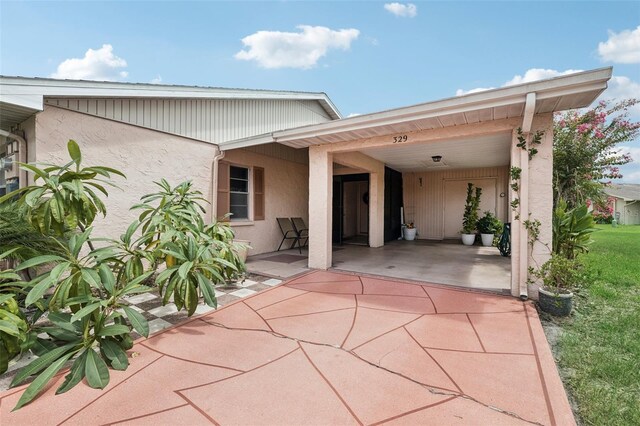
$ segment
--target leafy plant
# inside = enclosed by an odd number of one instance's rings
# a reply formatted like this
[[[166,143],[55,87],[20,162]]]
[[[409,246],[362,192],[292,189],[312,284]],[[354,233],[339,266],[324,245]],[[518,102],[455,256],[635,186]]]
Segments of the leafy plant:
[[[556,295],[570,293],[579,286],[580,281],[583,276],[583,264],[577,259],[569,259],[563,256],[554,253],[550,259],[542,265],[538,271],[533,271],[532,275],[538,278],[542,279],[544,288],[548,291],[552,292]]]
[[[554,211],[553,220],[553,241],[552,252],[570,259],[575,259],[579,253],[583,253],[588,252],[589,246],[592,242],[591,234],[596,230],[593,215],[588,211],[588,207],[584,204],[568,209],[567,203],[561,199]]]
[[[71,161],[62,166],[46,164],[44,169],[32,164],[19,163],[22,168],[27,170],[35,175],[34,182],[43,181],[40,185],[36,184],[18,189],[0,198],[0,204],[15,197],[20,196],[17,202],[19,207],[25,207],[25,216],[28,222],[43,235],[48,235],[52,232],[60,236],[77,228],[83,230],[91,224],[98,213],[106,216],[106,207],[95,191],[101,192],[105,196],[109,196],[104,185],[114,185],[108,180],[112,174],[125,177],[120,171],[105,166],[81,167],[82,157],[78,144],[73,140],[69,140],[67,146]]]
[[[145,318],[127,305],[123,298],[129,295],[149,291],[149,286],[162,263],[167,267],[154,278],[165,304],[173,297],[178,309],[186,309],[189,316],[195,312],[200,292],[208,305],[216,307],[214,284],[231,279],[244,272],[244,264],[238,256],[239,245],[233,243],[233,232],[228,225],[221,223],[205,224],[203,217],[205,198],[186,181],[172,188],[164,179],[159,184],[161,191],[142,197],[142,203],[133,207],[141,210],[139,218],[131,224],[118,240],[91,238],[92,225],[97,213],[106,214],[106,209],[96,190],[103,195],[109,195],[103,185],[112,183],[96,176],[124,175],[116,170],[103,166],[82,167],[80,150],[74,141],[69,141],[68,150],[72,161],[61,167],[48,165],[44,170],[34,165],[24,165],[41,183],[8,194],[5,200],[19,197],[17,202],[25,211],[30,224],[42,235],[54,234],[67,237],[67,242],[55,240],[59,248],[23,261],[11,272],[4,275],[14,283],[6,285],[20,291],[22,307],[15,314],[14,292],[0,298],[0,321],[6,316],[14,321],[15,326],[0,322],[2,332],[8,329],[10,338],[17,338],[22,351],[30,349],[40,357],[16,374],[11,386],[16,386],[31,376],[37,375],[19,399],[16,409],[32,401],[56,373],[70,362],[72,367],[56,393],[64,393],[85,379],[90,387],[103,389],[109,382],[109,368],[124,370],[128,365],[127,350],[133,346],[132,331],[148,337],[149,327]],[[19,283],[17,273],[36,268],[43,272],[26,283]],[[35,312],[29,324],[20,313],[27,307]],[[49,324],[34,323],[47,310]],[[17,346],[12,342],[12,355]],[[101,241],[101,248],[93,245]]]
[[[640,122],[634,122],[629,120],[629,110],[640,102],[636,99],[626,99],[611,105],[606,101],[602,101],[592,108],[587,110],[573,111],[557,114],[554,118],[553,167],[554,204],[558,205],[560,199],[565,200],[571,209],[589,200],[596,201],[604,201],[606,197],[603,190],[610,181],[622,177],[618,166],[631,162],[631,157],[620,149],[619,144],[634,140],[640,133]]]
[[[499,234],[502,230],[503,224],[493,213],[489,211],[485,211],[484,216],[479,219],[477,223],[477,228],[480,233],[485,234]]]
[[[63,253],[63,248],[61,247],[62,237],[55,237],[51,235],[45,235],[34,229],[32,225],[25,219],[21,210],[15,202],[8,201],[0,204],[0,253],[5,253],[11,251],[11,253],[7,255],[7,259],[18,261],[26,260],[32,257],[48,253],[59,254]]]
[[[19,307],[17,300],[17,295],[21,294],[23,290],[20,276],[10,269],[0,270],[0,374],[4,373],[7,369],[9,360],[18,355],[22,350],[28,338],[28,324],[25,316]],[[13,253],[16,249],[0,255],[0,261]]]
[[[462,234],[475,234],[478,220],[478,214],[482,189],[479,187],[475,187],[475,195],[474,192],[474,185],[468,182],[465,209],[463,219],[463,225]]]
[[[167,181],[155,182],[160,188],[159,192],[148,194],[142,197],[142,203],[132,208],[142,210],[139,216],[139,222],[142,234],[138,243],[147,249],[153,251],[155,259],[164,261],[166,269],[159,273],[155,281],[165,304],[169,302],[171,294],[178,309],[185,308],[190,316],[194,313],[198,303],[198,291],[202,292],[205,302],[214,308],[217,304],[215,297],[214,283],[223,283],[235,278],[244,271],[244,264],[238,256],[239,245],[232,243],[233,232],[229,226],[221,222],[205,225],[202,214],[206,209],[199,203],[206,201],[200,192],[193,189],[191,182],[184,182],[172,188]]]

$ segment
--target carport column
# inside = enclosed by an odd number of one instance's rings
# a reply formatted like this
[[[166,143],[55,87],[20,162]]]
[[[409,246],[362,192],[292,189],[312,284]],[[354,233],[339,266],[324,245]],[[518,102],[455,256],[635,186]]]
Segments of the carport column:
[[[509,214],[511,225],[511,294],[516,297],[520,296],[520,292],[522,280],[526,280],[526,276],[521,277],[521,259],[526,259],[526,237],[525,240],[525,250],[523,255],[521,250],[522,224],[522,219],[521,211],[522,203],[516,208],[510,207]],[[518,142],[515,128],[512,133],[512,139],[510,157],[511,161],[510,165],[512,170],[517,169],[522,169],[521,156],[522,149],[516,146]],[[509,191],[510,195],[510,203],[517,199],[522,202],[521,189],[522,191],[522,178],[518,182],[520,188],[520,192],[516,192],[510,187]],[[510,183],[515,182],[510,177]]]
[[[384,165],[382,165],[379,171],[374,173],[370,173],[369,216],[369,243],[370,247],[382,247],[384,244]]]
[[[310,146],[309,151],[309,248],[308,267],[318,269],[329,269],[332,264],[332,209],[333,200],[332,189],[333,167],[332,154],[328,152],[324,146]]]

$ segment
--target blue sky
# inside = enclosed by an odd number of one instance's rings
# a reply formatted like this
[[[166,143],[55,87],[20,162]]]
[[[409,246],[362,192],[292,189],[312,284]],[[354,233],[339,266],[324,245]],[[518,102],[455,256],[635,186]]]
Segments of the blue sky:
[[[384,7],[392,2],[295,2],[291,1],[269,2],[156,2],[32,1],[14,2],[0,1],[0,75],[107,79],[123,81],[250,88],[325,91],[344,115],[370,112],[454,96],[459,91],[501,86],[520,77],[530,79],[552,76],[566,71],[615,66],[609,97],[640,97],[640,53],[640,8],[640,2],[552,2],[417,1]],[[640,182],[640,163],[623,167],[628,181]],[[640,140],[625,145],[636,161],[640,162]],[[634,119],[640,120],[640,107],[633,110]]]

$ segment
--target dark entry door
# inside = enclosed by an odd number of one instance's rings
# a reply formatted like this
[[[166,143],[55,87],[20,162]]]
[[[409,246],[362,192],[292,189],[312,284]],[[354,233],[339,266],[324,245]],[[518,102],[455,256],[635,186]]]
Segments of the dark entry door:
[[[333,196],[332,219],[332,242],[335,244],[342,244],[343,227],[343,223],[342,219],[343,215],[343,182],[340,176],[333,176]]]
[[[332,242],[335,244],[343,244],[344,228],[344,221],[343,221],[345,212],[344,199],[344,182],[369,182],[369,174],[351,174],[349,175],[339,175],[333,177],[333,200],[332,213],[333,222],[332,229]],[[368,190],[366,194],[368,205]]]
[[[403,192],[402,173],[385,166],[385,198],[384,202],[385,206],[384,211],[384,242],[398,239],[401,235],[401,209],[403,205]]]

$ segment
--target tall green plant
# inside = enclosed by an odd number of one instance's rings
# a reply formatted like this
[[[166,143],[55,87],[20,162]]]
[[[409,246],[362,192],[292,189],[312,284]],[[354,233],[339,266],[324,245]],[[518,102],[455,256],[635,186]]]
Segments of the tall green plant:
[[[142,197],[142,203],[132,208],[141,210],[139,221],[142,234],[139,243],[154,253],[156,259],[165,261],[166,269],[156,277],[156,283],[166,305],[172,295],[178,309],[186,308],[188,314],[192,315],[197,307],[199,290],[208,305],[215,307],[217,303],[213,286],[217,283],[224,283],[244,271],[244,264],[238,256],[238,246],[232,242],[233,232],[229,226],[219,222],[206,226],[202,214],[205,210],[201,203],[206,202],[200,191],[194,190],[191,182],[184,182],[172,188],[167,181],[156,182],[160,191]]]
[[[43,254],[60,254],[64,251],[61,246],[62,238],[43,234],[37,230],[24,218],[24,214],[15,202],[7,201],[0,205],[0,253],[11,252],[6,258],[18,261],[22,261]]]
[[[189,316],[196,311],[199,291],[208,305],[216,307],[214,284],[224,281],[244,271],[244,265],[238,256],[238,246],[232,242],[233,232],[229,226],[221,223],[205,224],[202,214],[204,198],[188,181],[172,187],[164,180],[158,183],[161,191],[142,197],[142,203],[133,207],[141,210],[139,220],[134,221],[118,240],[92,239],[92,225],[97,213],[106,214],[106,209],[93,187],[107,197],[107,191],[101,183],[111,183],[96,176],[124,175],[116,170],[103,166],[82,167],[80,150],[74,141],[69,141],[68,148],[72,161],[63,166],[48,166],[43,169],[33,165],[25,165],[42,182],[7,195],[6,199],[18,197],[17,203],[25,209],[32,225],[43,234],[51,232],[68,237],[66,244],[60,244],[61,250],[30,258],[17,266],[15,273],[35,268],[44,269],[42,273],[22,286],[23,307],[35,307],[36,312],[48,311],[49,326],[34,325],[37,314],[27,326],[25,342],[20,350],[31,349],[40,357],[21,370],[14,378],[12,386],[22,383],[31,376],[37,375],[18,401],[16,410],[36,398],[46,385],[68,362],[72,362],[71,369],[56,393],[66,392],[84,379],[91,388],[103,388],[109,383],[109,368],[124,370],[128,365],[126,351],[133,346],[131,335],[133,329],[145,337],[149,334],[147,319],[124,303],[123,297],[151,290],[148,284],[162,262],[167,266],[155,279],[166,305],[172,295],[179,309],[186,309]],[[18,275],[12,273],[8,278],[18,288]],[[93,243],[99,240],[102,246],[97,248]]]
[[[32,226],[44,235],[55,234],[61,236],[78,228],[83,230],[90,226],[98,213],[106,216],[106,207],[96,192],[96,190],[108,197],[105,185],[114,185],[110,180],[111,175],[117,175],[125,177],[120,171],[103,166],[82,167],[82,156],[78,144],[73,140],[69,140],[67,146],[71,161],[61,166],[55,165],[45,165],[41,168],[36,165],[19,163],[22,168],[34,174],[34,185],[26,186],[6,195],[0,199],[0,204],[6,201],[19,196],[17,202],[19,206],[24,208],[26,218]]]
[[[553,241],[552,252],[568,259],[575,259],[581,253],[588,252],[589,246],[593,241],[590,235],[596,230],[593,216],[585,204],[579,205],[573,208],[569,209],[567,203],[561,199],[554,211],[553,220]]]
[[[482,188],[476,187],[471,183],[469,181],[467,188],[467,193],[463,221],[463,226],[462,233],[467,234],[474,234],[477,228],[478,216]],[[474,187],[476,189],[474,194]]]
[[[19,296],[23,293],[23,284],[20,276],[10,269],[0,270],[0,374],[4,373],[7,369],[9,360],[21,353],[27,343],[29,336],[29,329],[26,317],[18,305]],[[0,256],[0,261],[11,255],[17,248],[5,253]]]

